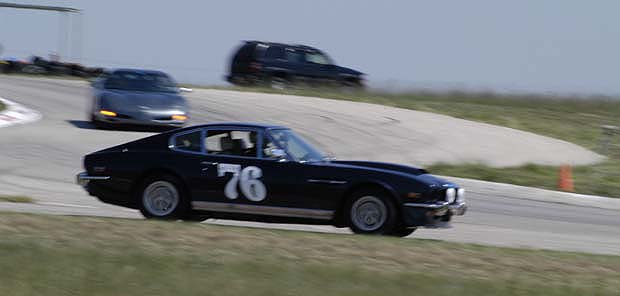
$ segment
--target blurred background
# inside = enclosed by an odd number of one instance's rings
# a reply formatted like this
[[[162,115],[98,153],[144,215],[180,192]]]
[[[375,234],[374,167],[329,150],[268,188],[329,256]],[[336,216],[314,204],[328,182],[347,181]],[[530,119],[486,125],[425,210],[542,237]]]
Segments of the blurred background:
[[[617,1],[597,1],[596,5],[581,1],[535,1],[502,2],[479,0],[466,1],[354,1],[319,1],[295,2],[273,0],[259,1],[185,1],[181,3],[169,1],[19,1],[23,3],[78,7],[82,12],[64,18],[57,13],[8,9],[0,9],[0,43],[5,48],[1,58],[26,58],[32,55],[46,57],[55,52],[64,60],[76,61],[90,66],[155,68],[169,72],[181,82],[212,85],[225,83],[223,76],[233,48],[242,40],[260,40],[311,45],[326,50],[338,64],[355,66],[368,74],[370,86],[392,90],[429,89],[489,90],[504,92],[554,92],[568,94],[618,94],[620,88],[616,78],[620,70],[618,59],[620,26],[613,25],[620,5]]]
[[[0,2],[0,74],[0,113],[0,295],[378,295],[403,295],[415,292],[432,295],[618,295],[620,280],[620,86],[618,1],[531,0],[511,1],[472,0],[468,1],[326,1],[144,1],[22,1]],[[229,121],[274,123],[290,127],[327,153],[338,158],[389,162],[424,168],[467,189],[467,214],[456,218],[450,229],[419,228],[407,239],[359,235],[327,225],[271,224],[215,219],[200,223],[146,222],[139,211],[103,203],[76,184],[75,175],[84,169],[83,155],[152,135],[156,132],[182,126]],[[295,83],[307,71],[328,83]],[[277,76],[273,69],[283,69],[286,62],[291,75]]]

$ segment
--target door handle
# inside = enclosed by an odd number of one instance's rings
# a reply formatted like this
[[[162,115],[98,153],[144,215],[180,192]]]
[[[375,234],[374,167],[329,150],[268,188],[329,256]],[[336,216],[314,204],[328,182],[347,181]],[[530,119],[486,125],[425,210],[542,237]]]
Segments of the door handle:
[[[201,164],[204,165],[217,165],[220,163],[216,162],[202,161]]]

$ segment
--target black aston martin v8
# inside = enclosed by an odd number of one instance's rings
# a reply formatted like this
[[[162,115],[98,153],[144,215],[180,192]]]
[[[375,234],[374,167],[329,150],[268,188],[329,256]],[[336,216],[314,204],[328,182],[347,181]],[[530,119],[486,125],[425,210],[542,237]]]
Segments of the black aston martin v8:
[[[337,161],[328,159],[305,140],[286,127],[256,124],[224,123],[194,126],[162,133],[86,155],[83,162],[86,171],[77,175],[77,182],[103,202],[139,209],[146,218],[200,220],[211,218],[287,223],[330,224],[339,227],[349,227],[356,233],[365,233],[406,236],[420,226],[440,226],[451,220],[453,215],[464,215],[466,208],[463,189],[454,184],[430,175],[425,170],[402,165],[363,161]]]

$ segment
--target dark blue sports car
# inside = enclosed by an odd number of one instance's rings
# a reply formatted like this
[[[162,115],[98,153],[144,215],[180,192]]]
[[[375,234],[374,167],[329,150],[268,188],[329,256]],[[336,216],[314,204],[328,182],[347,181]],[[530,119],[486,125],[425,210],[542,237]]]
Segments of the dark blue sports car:
[[[287,127],[258,124],[223,123],[194,126],[162,133],[86,155],[84,159],[85,172],[78,174],[77,181],[91,194],[104,202],[139,209],[146,218],[197,220],[211,218],[286,223],[330,224],[339,227],[349,227],[356,233],[406,236],[420,226],[437,226],[450,221],[453,215],[463,215],[466,209],[463,189],[454,184],[433,176],[422,169],[402,165],[364,161],[337,161],[328,159],[319,151]]]

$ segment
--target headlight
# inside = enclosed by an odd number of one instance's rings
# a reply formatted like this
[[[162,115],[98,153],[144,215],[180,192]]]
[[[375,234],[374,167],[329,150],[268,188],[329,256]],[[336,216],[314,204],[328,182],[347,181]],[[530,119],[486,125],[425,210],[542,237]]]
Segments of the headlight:
[[[461,188],[459,188],[456,192],[456,201],[459,202],[463,202],[465,197],[465,189]]]
[[[174,120],[180,121],[184,121],[187,120],[188,117],[185,115],[173,115],[170,117]]]
[[[118,114],[112,111],[106,110],[100,110],[99,113],[106,116],[111,117],[116,117],[117,115]]]
[[[449,203],[453,203],[455,201],[456,195],[456,189],[452,188],[448,188],[446,191],[446,201]]]

